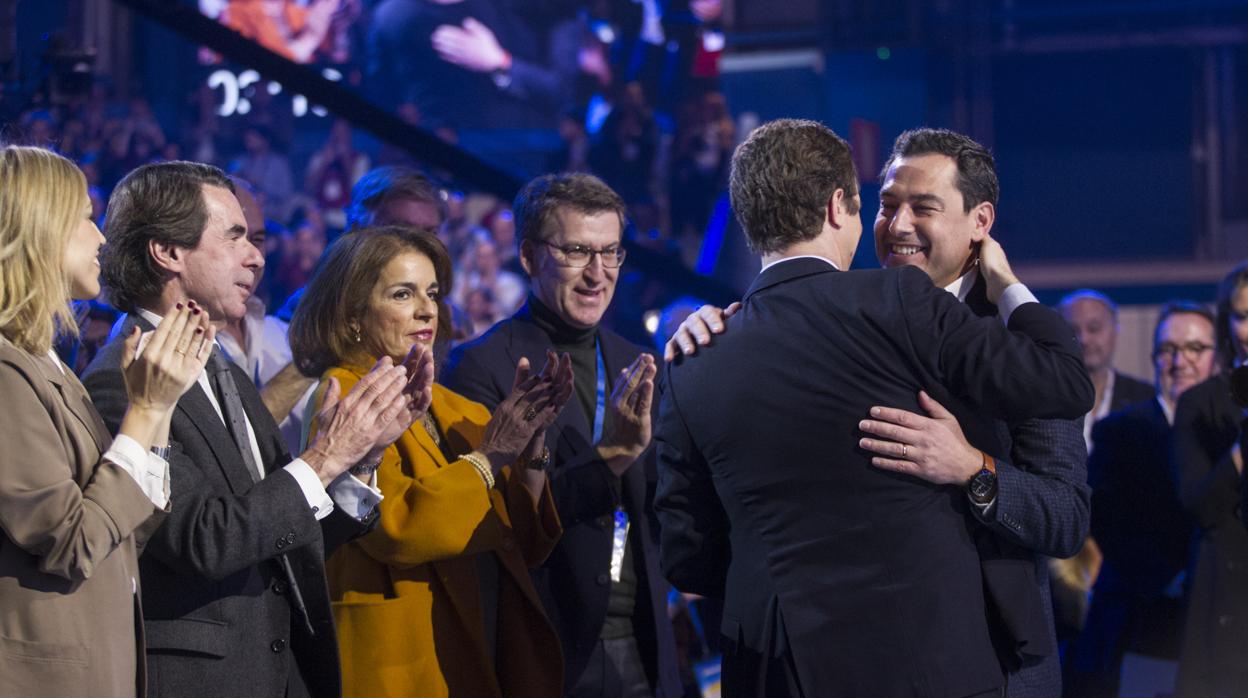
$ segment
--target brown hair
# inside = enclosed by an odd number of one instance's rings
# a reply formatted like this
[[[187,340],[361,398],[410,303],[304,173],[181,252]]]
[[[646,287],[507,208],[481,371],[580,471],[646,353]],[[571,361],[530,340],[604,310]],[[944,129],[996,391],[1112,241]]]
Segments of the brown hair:
[[[444,298],[453,286],[452,265],[446,248],[433,232],[403,226],[378,226],[357,229],[340,237],[326,252],[317,266],[293,315],[289,330],[290,345],[296,367],[305,376],[318,377],[327,369],[339,365],[359,350],[351,327],[367,312],[369,296],[383,267],[396,256],[407,251],[414,251],[424,255],[432,262],[439,287],[437,332],[438,344],[443,345],[451,339],[451,314]]]
[[[208,218],[203,186],[214,186],[234,192],[234,183],[219,169],[210,165],[181,161],[170,161],[140,166],[124,177],[114,190],[107,209],[104,234],[108,241],[101,255],[103,281],[109,292],[108,298],[112,305],[125,312],[133,312],[140,302],[159,296],[168,278],[167,273],[155,264],[148,249],[151,241],[192,249],[198,246]]]
[[[809,120],[779,119],[760,126],[737,149],[733,156],[729,184],[731,203],[751,250],[760,254],[780,251],[796,243],[813,239],[821,233],[827,203],[837,189],[845,191],[846,212],[855,216],[859,210],[855,197],[858,192],[857,179],[848,144],[825,125]]]
[[[562,173],[539,176],[527,183],[517,195],[512,206],[518,246],[526,240],[541,241],[544,228],[557,209],[566,208],[584,214],[615,213],[620,221],[621,231],[625,226],[625,204],[618,194],[600,179],[592,175],[583,173]]]
[[[400,166],[386,166],[373,169],[362,176],[352,188],[351,201],[346,210],[348,230],[382,224],[378,217],[389,203],[400,200],[409,200],[431,203],[437,207],[440,221],[444,221],[447,215],[445,203],[431,180],[416,170]]]

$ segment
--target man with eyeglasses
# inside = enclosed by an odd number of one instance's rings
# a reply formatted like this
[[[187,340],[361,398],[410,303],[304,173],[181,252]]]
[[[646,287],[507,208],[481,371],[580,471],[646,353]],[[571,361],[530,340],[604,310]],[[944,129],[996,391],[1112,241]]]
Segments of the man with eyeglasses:
[[[445,385],[492,408],[509,393],[519,360],[539,361],[548,349],[571,355],[577,397],[546,433],[550,485],[565,535],[545,564],[534,573],[535,584],[561,639],[565,661],[564,690],[567,696],[681,696],[672,630],[666,614],[667,586],[658,569],[658,553],[650,527],[647,473],[652,473],[651,427],[655,405],[656,362],[652,354],[599,324],[611,301],[625,253],[622,243],[625,207],[620,197],[598,178],[585,174],[542,175],[527,184],[515,199],[514,210],[521,265],[530,278],[531,292],[525,306],[479,338],[452,351],[444,376]]]
[[[1067,680],[1072,695],[1101,696],[1134,695],[1142,688],[1162,694],[1173,690],[1173,686],[1156,685],[1157,668],[1147,674],[1148,685],[1135,683],[1140,666],[1160,667],[1173,680],[1179,654],[1182,619],[1182,600],[1194,523],[1182,506],[1169,458],[1175,408],[1180,394],[1209,377],[1214,367],[1214,318],[1206,306],[1183,300],[1162,306],[1152,346],[1157,391],[1152,399],[1137,403],[1098,421],[1093,430],[1094,445],[1089,460],[1089,481],[1093,489],[1091,531],[1104,557],[1086,624],[1067,660]]]

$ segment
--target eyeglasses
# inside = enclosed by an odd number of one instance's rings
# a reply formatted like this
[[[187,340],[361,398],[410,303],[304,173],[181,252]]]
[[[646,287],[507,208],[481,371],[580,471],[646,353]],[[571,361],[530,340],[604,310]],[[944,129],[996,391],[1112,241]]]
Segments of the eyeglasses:
[[[1180,353],[1186,359],[1190,361],[1195,361],[1205,352],[1213,349],[1213,345],[1197,342],[1190,342],[1190,343],[1179,345],[1171,343],[1164,343],[1155,348],[1152,358],[1156,359],[1160,358],[1166,361],[1172,361],[1176,353]]]
[[[558,245],[542,239],[540,242],[553,250],[555,259],[563,266],[575,268],[583,268],[591,264],[595,255],[600,257],[603,267],[613,269],[621,266],[626,256],[626,250],[617,244],[601,250],[581,245]]]

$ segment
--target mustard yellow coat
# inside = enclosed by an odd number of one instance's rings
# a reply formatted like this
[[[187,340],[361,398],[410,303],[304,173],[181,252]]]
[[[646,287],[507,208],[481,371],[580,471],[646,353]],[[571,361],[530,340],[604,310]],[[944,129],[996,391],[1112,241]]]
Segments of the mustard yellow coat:
[[[547,698],[562,694],[562,657],[557,635],[547,618],[529,577],[529,569],[543,563],[562,532],[548,485],[536,507],[527,489],[505,469],[494,489],[488,491],[474,467],[462,458],[449,463],[418,421],[385,451],[376,482],[383,495],[377,529],[337,549],[326,566],[341,655],[344,697],[380,698],[389,696]],[[467,454],[480,443],[490,415],[485,407],[434,384],[431,412],[454,454]],[[487,658],[476,555],[493,552],[499,568],[496,664]],[[351,366],[327,370],[321,386],[331,377],[339,379],[344,396],[368,369]]]

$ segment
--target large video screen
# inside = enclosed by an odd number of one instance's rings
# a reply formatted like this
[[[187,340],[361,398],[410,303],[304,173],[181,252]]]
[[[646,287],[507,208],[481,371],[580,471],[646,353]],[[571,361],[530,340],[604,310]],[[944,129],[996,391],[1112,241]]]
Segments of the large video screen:
[[[606,59],[603,43],[592,34],[583,3],[555,0],[197,0],[202,13],[294,62],[323,66],[334,79],[346,79],[373,100],[431,129],[554,129],[562,109],[575,102],[578,78],[590,73],[605,79]],[[220,63],[220,57],[205,50],[200,59],[207,64]]]

